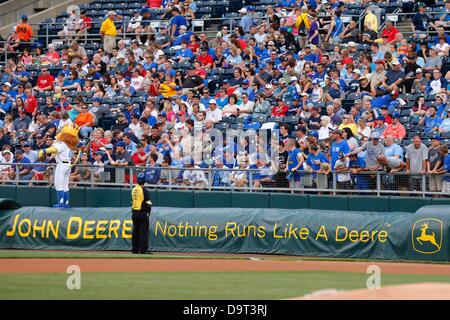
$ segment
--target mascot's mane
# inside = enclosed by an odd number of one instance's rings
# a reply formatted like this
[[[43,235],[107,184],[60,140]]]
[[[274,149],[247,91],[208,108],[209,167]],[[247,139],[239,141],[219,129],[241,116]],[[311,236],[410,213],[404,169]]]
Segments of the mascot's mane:
[[[78,134],[79,128],[77,127],[79,126],[66,124],[61,130],[61,131],[56,137],[57,140],[63,142],[71,149],[75,151],[79,142]]]

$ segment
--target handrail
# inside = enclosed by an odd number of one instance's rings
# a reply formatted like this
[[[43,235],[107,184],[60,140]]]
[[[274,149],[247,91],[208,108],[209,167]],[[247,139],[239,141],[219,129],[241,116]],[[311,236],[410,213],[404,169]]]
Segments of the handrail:
[[[330,193],[337,194],[341,193],[354,194],[375,194],[380,195],[384,194],[405,195],[418,195],[423,197],[431,195],[442,195],[442,191],[431,191],[427,190],[427,180],[434,176],[446,177],[450,176],[450,174],[420,174],[401,172],[391,173],[379,171],[362,171],[357,174],[352,174],[351,171],[331,172],[331,179],[322,173],[307,171],[303,170],[299,171],[308,183],[314,180],[307,180],[313,177],[327,177],[326,181],[332,180],[331,187],[327,181],[325,188],[322,182],[320,187],[316,179],[316,186],[305,185],[294,187],[292,184],[288,187],[266,186],[262,185],[258,187],[254,186],[252,182],[256,181],[254,175],[262,169],[241,169],[237,168],[229,169],[222,169],[213,167],[209,168],[205,168],[165,167],[157,166],[156,169],[169,171],[169,180],[167,184],[159,183],[147,183],[148,186],[156,189],[223,190],[235,190],[252,192],[259,191],[276,191],[293,193],[297,192]],[[134,182],[133,177],[139,172],[145,172],[150,167],[138,166],[119,167],[107,165],[99,166],[78,164],[74,167],[83,168],[89,168],[90,172],[90,176],[89,181],[74,181],[70,184],[93,187],[99,186],[126,187],[132,187]],[[52,185],[52,181],[44,180],[26,180],[20,179],[18,173],[19,167],[55,167],[57,164],[41,163],[28,163],[24,164],[0,163],[0,166],[11,166],[15,165],[16,173],[14,180],[0,180],[0,184],[2,183],[18,185],[28,184],[30,187],[45,184]],[[231,174],[234,172],[244,172],[249,174],[249,179],[245,186],[222,185],[213,185],[213,175],[217,172],[224,172]],[[354,186],[349,189],[344,189],[339,187],[339,176],[343,174],[349,174],[354,177],[359,178],[363,177],[370,178],[375,188],[363,189],[359,189]],[[200,185],[185,185],[178,178],[179,172],[184,170],[200,171],[205,174],[206,181]],[[109,182],[101,180],[97,181],[93,178],[95,170],[100,168],[107,169],[119,169],[123,176],[121,181]],[[393,177],[392,181],[396,181],[400,184],[389,187],[400,188],[412,178],[419,180],[420,190],[411,190],[389,189],[387,184],[382,182],[383,176]],[[126,171],[134,173],[129,175],[129,180],[125,182]],[[269,183],[276,183],[277,181],[273,180]]]

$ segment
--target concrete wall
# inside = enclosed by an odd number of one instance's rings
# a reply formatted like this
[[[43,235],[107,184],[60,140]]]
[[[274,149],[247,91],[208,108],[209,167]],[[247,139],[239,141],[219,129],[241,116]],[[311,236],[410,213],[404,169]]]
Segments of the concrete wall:
[[[51,17],[55,17],[65,10],[70,5],[78,5],[91,2],[93,0],[68,0],[64,1],[58,0],[12,0],[0,5],[0,34],[5,37],[10,34],[12,26],[16,25],[22,15],[26,13],[29,17],[29,24],[37,24]],[[46,9],[35,14],[35,10],[42,10],[43,8],[47,8]],[[33,29],[36,30],[37,26],[33,25]]]

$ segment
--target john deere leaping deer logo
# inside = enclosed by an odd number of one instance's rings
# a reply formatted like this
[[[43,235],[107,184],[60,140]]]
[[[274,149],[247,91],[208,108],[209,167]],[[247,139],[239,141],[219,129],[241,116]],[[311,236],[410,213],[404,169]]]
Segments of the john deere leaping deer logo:
[[[440,251],[442,246],[442,221],[433,218],[429,218],[416,221],[413,227],[412,234],[412,238],[413,250],[420,253],[427,254],[432,254],[436,253]]]

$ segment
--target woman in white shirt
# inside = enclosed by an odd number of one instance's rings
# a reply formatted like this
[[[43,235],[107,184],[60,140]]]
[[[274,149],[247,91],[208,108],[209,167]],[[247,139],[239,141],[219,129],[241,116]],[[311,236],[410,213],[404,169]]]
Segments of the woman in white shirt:
[[[319,81],[318,79],[314,79],[312,82],[313,88],[312,87],[311,97],[311,101],[315,103],[319,102],[323,100],[323,90],[321,86],[319,85]]]
[[[61,113],[61,117],[59,121],[58,127],[57,128],[57,132],[59,132],[67,123],[70,126],[72,126],[73,123],[71,119],[70,119],[67,111],[62,111]]]
[[[450,46],[447,42],[446,44],[446,39],[445,35],[439,36],[439,41],[435,46],[437,49],[437,55],[443,57],[449,56],[448,55],[450,47]]]
[[[365,139],[366,140],[370,137],[371,133],[371,128],[368,126],[367,125],[366,121],[364,118],[360,118],[357,122],[357,135],[358,139],[363,140]]]
[[[237,116],[237,96],[234,94],[230,95],[230,96],[228,100],[228,104],[222,109],[222,116],[224,117]]]
[[[321,116],[321,123],[320,121],[321,126],[319,130],[318,131],[319,137],[318,139],[319,141],[327,139],[330,137],[330,131],[333,130],[334,130],[334,128],[331,123],[331,118],[328,116]]]
[[[350,128],[348,127],[346,127],[342,129],[343,135],[343,137],[347,142],[350,149],[350,151],[352,151],[359,146],[358,143],[358,142],[353,135],[353,134]]]

